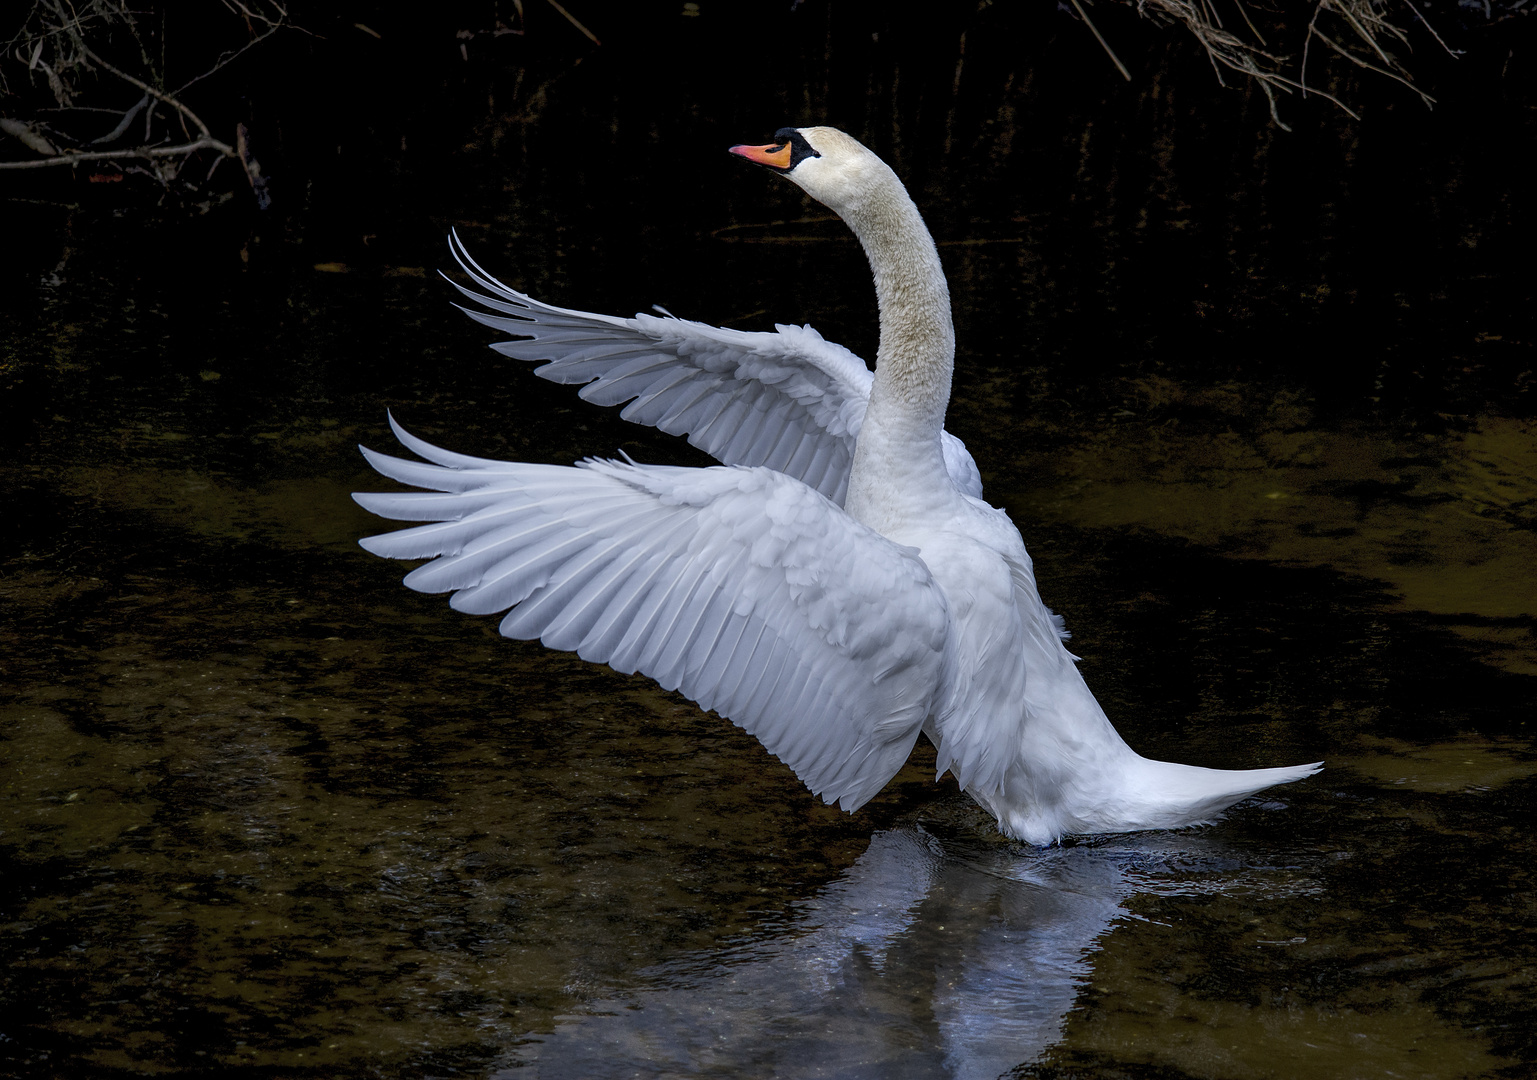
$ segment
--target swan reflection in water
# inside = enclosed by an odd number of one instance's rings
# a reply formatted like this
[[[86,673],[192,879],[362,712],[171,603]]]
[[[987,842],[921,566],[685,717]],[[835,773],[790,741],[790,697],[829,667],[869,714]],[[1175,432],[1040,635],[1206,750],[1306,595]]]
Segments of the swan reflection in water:
[[[803,904],[788,924],[724,947],[685,956],[640,973],[635,985],[561,1018],[554,1032],[529,1036],[515,1067],[496,1074],[499,1078],[711,1075],[805,1077],[997,1077],[1036,1059],[1060,1038],[1067,1013],[1092,973],[1093,955],[1117,919],[1134,918],[1124,904],[1133,893],[1201,893],[1254,886],[1254,864],[1224,849],[1211,833],[1171,833],[1108,837],[1092,843],[1039,849],[910,824],[874,835],[867,851],[840,877]],[[1289,870],[1284,891],[1310,889]]]

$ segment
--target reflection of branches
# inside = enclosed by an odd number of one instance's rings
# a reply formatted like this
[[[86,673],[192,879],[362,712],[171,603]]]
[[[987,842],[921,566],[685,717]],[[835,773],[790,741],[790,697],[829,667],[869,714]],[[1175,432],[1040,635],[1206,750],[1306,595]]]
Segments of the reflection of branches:
[[[1388,49],[1394,45],[1410,48],[1406,30],[1386,17],[1386,0],[1311,0],[1312,10],[1302,45],[1302,59],[1294,74],[1287,71],[1291,57],[1274,52],[1242,0],[1231,0],[1252,38],[1246,38],[1239,27],[1226,28],[1213,0],[1121,0],[1156,22],[1182,25],[1200,42],[1221,83],[1224,69],[1255,81],[1266,95],[1273,119],[1284,129],[1277,110],[1277,93],[1321,96],[1354,117],[1358,115],[1336,96],[1308,84],[1307,73],[1310,46],[1314,38],[1357,66],[1398,81],[1413,90],[1429,106],[1435,99],[1414,85],[1410,72]],[[1422,14],[1405,0],[1410,15],[1425,25],[1441,48],[1451,51]],[[1319,27],[1324,19],[1340,25],[1345,32],[1331,36]],[[1282,12],[1272,12],[1272,34],[1280,41]],[[1125,70],[1096,29],[1094,33],[1124,75]]]
[[[60,113],[106,112],[119,118],[112,131],[91,140],[76,136],[69,126],[0,116],[0,129],[40,156],[18,161],[0,161],[0,169],[25,169],[129,159],[150,163],[152,174],[167,186],[192,156],[208,149],[219,155],[213,165],[226,158],[240,162],[261,205],[267,205],[265,183],[240,131],[234,145],[215,136],[207,124],[183,101],[182,94],[289,24],[286,8],[277,0],[220,0],[247,35],[244,43],[224,51],[201,72],[172,90],[166,87],[166,74],[139,29],[139,13],[128,7],[127,0],[86,0],[77,8],[71,0],[35,0],[27,17],[0,57],[0,90],[10,91],[10,61],[24,65],[28,80],[35,85],[40,74]],[[83,104],[95,90],[101,72],[142,92],[137,101],[127,109],[104,109]],[[144,119],[143,138],[137,145],[113,149],[87,149],[123,139],[141,113]],[[180,127],[180,141],[163,128],[156,138],[157,109],[163,105]],[[111,48],[116,62],[101,55]]]

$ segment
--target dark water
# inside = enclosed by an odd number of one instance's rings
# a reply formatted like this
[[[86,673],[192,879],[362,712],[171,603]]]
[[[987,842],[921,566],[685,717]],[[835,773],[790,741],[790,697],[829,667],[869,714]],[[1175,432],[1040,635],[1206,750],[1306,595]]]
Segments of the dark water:
[[[504,56],[434,85],[460,120],[403,112],[410,152],[369,126],[369,168],[326,167],[280,217],[181,218],[13,203],[0,348],[0,538],[0,1073],[19,1076],[758,1076],[1517,1077],[1537,1069],[1537,797],[1532,277],[1530,192],[1518,163],[1534,124],[1521,79],[1492,100],[1473,76],[1438,88],[1450,104],[1427,115],[1385,96],[1361,126],[1301,105],[1292,137],[1265,127],[1263,102],[1211,88],[1197,59],[1154,37],[1132,88],[1104,83],[1067,23],[887,26],[884,47],[815,12],[784,25],[795,74],[740,81],[742,25],[711,29],[706,12],[606,39],[601,53]],[[400,571],[355,547],[377,524],[347,497],[377,484],[353,444],[387,447],[386,407],[430,440],[472,454],[562,463],[621,448],[643,460],[698,462],[687,446],[630,426],[490,353],[435,274],[451,224],[494,273],[556,303],[627,313],[659,301],[677,314],[751,329],[794,319],[872,355],[872,293],[857,245],[790,188],[720,152],[793,120],[844,123],[897,163],[933,225],[951,281],[962,352],[950,422],[1025,535],[1048,603],[1065,614],[1090,683],[1131,745],[1148,755],[1228,768],[1326,759],[1324,774],[1240,806],[1219,826],[1034,849],[1003,841],[921,747],[899,779],[856,816],[825,808],[747,735],[650,685],[520,642],[398,585]],[[1044,53],[1010,47],[1027,32],[1048,36]]]

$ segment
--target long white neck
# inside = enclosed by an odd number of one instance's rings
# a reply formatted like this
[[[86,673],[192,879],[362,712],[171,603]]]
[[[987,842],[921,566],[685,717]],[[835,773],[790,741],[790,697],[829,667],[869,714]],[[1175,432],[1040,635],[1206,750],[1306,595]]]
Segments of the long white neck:
[[[893,173],[889,169],[857,204],[841,208],[842,216],[863,244],[874,275],[880,319],[880,335],[874,382],[855,452],[845,507],[852,516],[884,532],[932,507],[937,500],[954,497],[954,488],[945,468],[940,441],[950,392],[954,361],[954,335],[948,290],[935,245],[915,205]]]

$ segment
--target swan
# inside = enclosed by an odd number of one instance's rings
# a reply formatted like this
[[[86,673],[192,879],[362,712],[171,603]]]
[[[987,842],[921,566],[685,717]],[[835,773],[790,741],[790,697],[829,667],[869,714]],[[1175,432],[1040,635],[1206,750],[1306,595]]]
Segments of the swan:
[[[983,502],[976,464],[944,427],[955,349],[948,290],[934,242],[901,181],[883,161],[845,132],[821,126],[781,129],[772,144],[733,146],[730,152],[783,176],[839,215],[857,236],[873,270],[880,324],[875,370],[806,327],[778,326],[772,334],[719,329],[661,314],[622,319],[547,305],[496,282],[452,239],[454,256],[485,294],[460,290],[496,315],[470,311],[479,321],[522,337],[493,347],[514,358],[551,360],[537,374],[582,386],[581,396],[606,405],[628,402],[623,417],[687,437],[724,464],[694,469],[590,458],[573,467],[483,459],[441,449],[389,422],[398,440],[422,462],[359,448],[378,473],[424,491],[353,495],[371,513],[421,524],[361,540],[368,552],[395,559],[429,559],[403,579],[419,592],[454,592],[449,605],[467,614],[503,613],[499,632],[649,677],[748,730],[822,799],[853,812],[876,794],[905,763],[921,730],[936,745],[938,776],[948,770],[1007,836],[1040,846],[1071,836],[1208,824],[1242,797],[1314,774],[1323,763],[1250,770],[1217,770],[1143,758],[1124,743],[1091,693],[1065,646],[1062,623],[1042,602],[1022,536],[1004,512]]]

